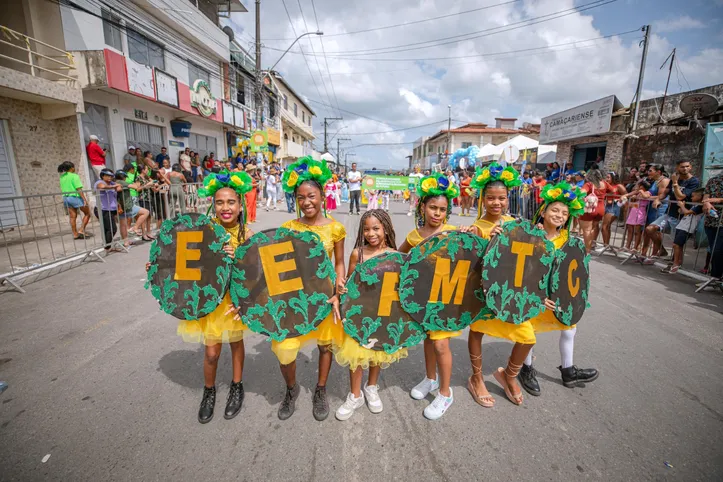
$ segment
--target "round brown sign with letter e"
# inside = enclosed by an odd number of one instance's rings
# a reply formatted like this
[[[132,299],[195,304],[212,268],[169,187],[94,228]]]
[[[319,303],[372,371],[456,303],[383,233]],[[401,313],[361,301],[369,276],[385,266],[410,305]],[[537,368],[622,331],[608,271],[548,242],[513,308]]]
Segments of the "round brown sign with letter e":
[[[231,260],[223,251],[223,247],[229,236],[223,227],[201,214],[189,213],[178,215],[162,224],[158,237],[151,245],[146,286],[158,301],[163,311],[175,317],[186,320],[195,320],[212,312],[219,306],[228,288]]]
[[[487,306],[493,311],[500,320],[515,324],[520,324],[540,314],[547,294],[547,286],[554,258],[554,245],[546,239],[544,231],[534,227],[527,220],[518,220],[504,224],[502,232],[493,237],[484,256],[482,276],[482,282],[485,286]]]
[[[577,238],[572,237],[564,246],[555,252],[555,262],[549,284],[548,291],[548,298],[556,302],[557,309],[554,314],[560,322],[567,326],[575,325],[582,317],[586,309],[589,305],[588,300],[589,296],[590,280],[589,265],[590,255],[585,252],[584,243]]]
[[[403,309],[407,312],[428,331],[457,331],[465,328],[485,315],[485,306],[481,278],[481,264],[487,241],[475,235],[456,231],[448,231],[432,236],[411,250],[407,262],[402,269],[399,292]]]
[[[345,332],[363,347],[392,354],[400,349],[416,345],[426,337],[424,329],[407,313],[402,309],[399,298],[398,287],[401,271],[406,261],[407,256],[398,252],[389,252],[364,261],[356,266],[346,284],[347,292],[342,296],[341,307]]]
[[[230,296],[233,304],[238,307],[243,321],[251,331],[265,335],[278,342],[288,338],[304,335],[312,331],[331,313],[332,307],[327,301],[333,294],[336,275],[332,264],[318,235],[311,232],[299,232],[283,228],[278,228],[258,232],[237,248],[231,274]]]

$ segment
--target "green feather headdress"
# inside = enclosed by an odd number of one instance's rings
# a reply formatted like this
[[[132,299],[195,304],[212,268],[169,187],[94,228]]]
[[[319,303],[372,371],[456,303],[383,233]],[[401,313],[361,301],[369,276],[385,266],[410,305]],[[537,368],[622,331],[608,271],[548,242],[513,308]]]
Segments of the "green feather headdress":
[[[296,162],[288,166],[283,175],[282,180],[282,187],[285,192],[292,193],[302,183],[308,180],[313,180],[319,183],[323,188],[332,176],[332,172],[327,166],[326,161],[318,161],[309,156],[301,158]]]
[[[243,200],[245,194],[253,189],[253,181],[250,175],[245,172],[231,172],[224,170],[217,174],[212,173],[205,177],[203,183],[203,187],[198,192],[200,197],[213,197],[218,190],[224,188],[230,188],[237,192]]]
[[[568,206],[570,218],[578,217],[584,213],[585,203],[585,197],[588,195],[580,189],[564,181],[554,185],[548,184],[544,186],[540,194],[541,199],[545,202],[540,211],[544,211],[545,207],[555,202],[560,202]]]
[[[417,187],[417,195],[421,198],[444,195],[450,200],[456,198],[460,193],[455,184],[449,182],[448,178],[443,173],[434,173],[421,179]]]
[[[488,183],[498,181],[503,182],[508,189],[521,185],[522,183],[518,172],[511,166],[503,167],[494,161],[490,165],[483,168],[477,168],[470,185],[471,188],[483,191]]]

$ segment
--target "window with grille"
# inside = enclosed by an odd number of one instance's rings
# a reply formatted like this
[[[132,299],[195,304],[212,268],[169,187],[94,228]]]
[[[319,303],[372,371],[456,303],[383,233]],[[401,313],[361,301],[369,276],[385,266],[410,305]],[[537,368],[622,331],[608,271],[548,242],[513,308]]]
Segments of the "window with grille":
[[[465,149],[471,147],[472,143],[470,142],[462,142],[462,146],[461,144],[462,149]]]
[[[129,120],[125,119],[124,123],[127,145],[132,145],[141,149],[142,152],[151,151],[154,157],[160,153],[162,147],[165,147],[163,136],[163,128],[161,127]]]
[[[295,102],[294,104],[294,108],[293,110],[295,117],[298,117],[298,106]]]
[[[204,157],[210,155],[210,152],[217,153],[216,146],[216,138],[214,137],[206,136],[198,134],[191,133],[188,140],[190,149],[199,154],[200,159],[203,160]]]
[[[129,56],[132,60],[145,65],[165,70],[164,51],[163,47],[147,38],[141,34],[130,29],[127,29]]]
[[[106,9],[101,9],[101,12],[103,20],[103,27],[105,44],[121,52],[123,51],[122,46],[121,32],[120,25],[121,17],[114,13]]]
[[[205,81],[210,87],[210,74],[209,72],[194,64],[189,62],[188,64],[189,76],[189,85],[193,85],[195,81],[199,79]]]

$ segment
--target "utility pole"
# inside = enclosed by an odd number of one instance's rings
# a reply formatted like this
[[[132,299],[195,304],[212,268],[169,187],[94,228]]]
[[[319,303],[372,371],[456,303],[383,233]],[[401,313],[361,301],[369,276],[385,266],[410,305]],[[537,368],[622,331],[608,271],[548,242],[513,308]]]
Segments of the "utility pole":
[[[340,163],[341,159],[340,142],[343,141],[349,141],[352,139],[346,138],[337,138],[337,163]]]
[[[256,113],[256,119],[257,129],[262,129],[263,96],[263,86],[262,79],[263,79],[261,63],[261,32],[260,9],[260,0],[255,0],[255,50],[256,87],[255,91]]]
[[[673,66],[675,61],[676,48],[674,48],[671,53],[661,66],[660,69],[661,71],[665,66],[669,59],[670,60],[669,71],[666,83],[665,91],[663,97],[660,108],[659,113],[659,121],[664,121],[662,114],[667,94],[667,92],[671,75]]]
[[[328,149],[328,136],[327,132],[328,122],[329,120],[333,121],[334,120],[342,120],[342,118],[330,117],[325,117],[324,120],[324,152],[329,152]]]
[[[643,50],[638,82],[635,97],[636,102],[632,128],[632,134],[636,131],[637,127],[641,97],[640,99],[643,84],[645,65],[646,64],[649,41],[650,25],[646,25],[641,28],[645,33],[644,39],[642,40]]]
[[[448,105],[448,120],[447,141],[447,159],[449,158],[449,154],[451,150],[451,105]],[[441,169],[441,160],[439,163]]]
[[[357,155],[355,153],[351,153],[347,152],[346,154],[345,152],[344,167],[344,175],[346,176],[348,172],[347,159],[349,155],[353,156]]]

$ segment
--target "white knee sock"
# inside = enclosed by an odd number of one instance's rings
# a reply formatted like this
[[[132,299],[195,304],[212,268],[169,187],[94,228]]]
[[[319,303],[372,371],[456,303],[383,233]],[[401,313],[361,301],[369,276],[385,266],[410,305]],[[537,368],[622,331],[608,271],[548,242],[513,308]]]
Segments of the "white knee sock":
[[[562,368],[570,368],[573,364],[574,340],[576,332],[576,327],[569,330],[560,331],[559,347],[561,358],[561,364]]]
[[[533,350],[531,349],[528,354],[524,361],[524,364],[528,366],[528,367],[532,365],[532,362]]]

